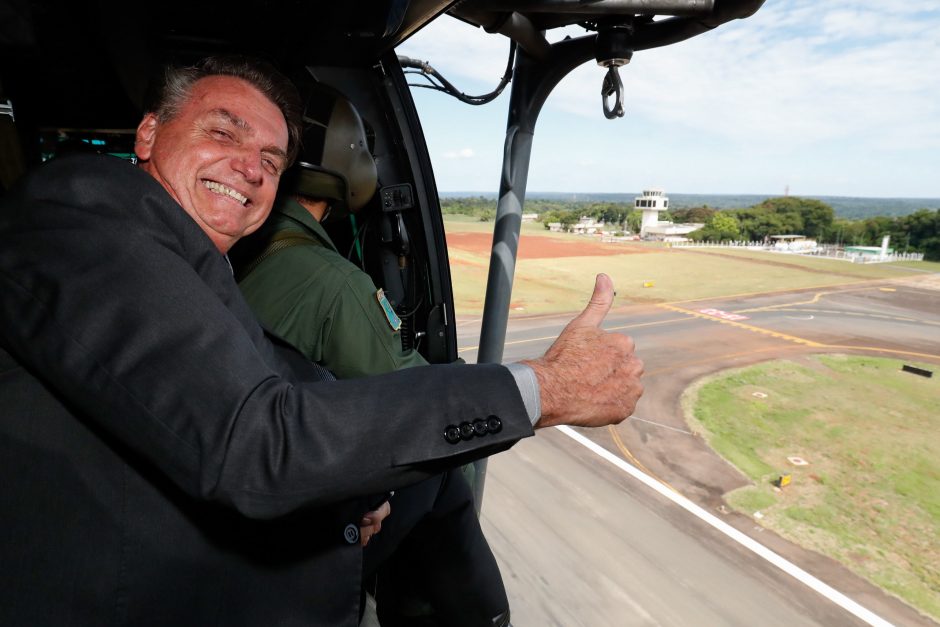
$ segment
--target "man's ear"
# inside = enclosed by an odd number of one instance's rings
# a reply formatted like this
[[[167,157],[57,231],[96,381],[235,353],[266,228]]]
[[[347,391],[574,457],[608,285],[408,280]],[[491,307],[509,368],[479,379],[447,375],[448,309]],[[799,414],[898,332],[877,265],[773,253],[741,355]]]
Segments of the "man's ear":
[[[149,160],[156,134],[156,130],[158,122],[154,113],[147,113],[142,120],[137,128],[135,142],[135,152],[139,160],[144,161]]]

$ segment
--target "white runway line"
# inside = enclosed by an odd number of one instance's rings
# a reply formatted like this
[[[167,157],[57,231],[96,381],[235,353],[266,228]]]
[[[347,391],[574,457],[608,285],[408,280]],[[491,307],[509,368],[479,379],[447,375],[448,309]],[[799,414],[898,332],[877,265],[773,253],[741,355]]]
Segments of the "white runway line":
[[[677,432],[691,436],[695,436],[692,432],[661,423],[650,420],[640,418],[632,414],[628,419],[642,422],[653,425],[658,427]]]
[[[644,473],[621,458],[566,426],[558,426],[558,430],[673,502],[738,543],[868,624],[877,627],[894,627],[892,624],[784,558],[671,489]]]

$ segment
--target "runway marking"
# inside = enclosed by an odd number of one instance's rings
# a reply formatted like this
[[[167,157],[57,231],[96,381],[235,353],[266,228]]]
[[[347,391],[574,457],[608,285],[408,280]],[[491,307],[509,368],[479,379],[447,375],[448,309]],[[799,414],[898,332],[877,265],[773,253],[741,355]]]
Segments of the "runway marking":
[[[892,281],[899,280],[888,278],[881,278],[877,279],[865,279],[857,281],[810,286],[799,288],[792,288],[780,290],[741,293],[729,295],[719,295],[677,301],[673,301],[663,304],[670,305],[674,305],[714,300],[727,300],[747,297],[783,294],[798,292],[803,292],[815,289],[822,289]]]
[[[687,322],[689,318],[674,318],[671,319],[642,323],[623,325],[611,327],[604,327],[603,330],[609,331],[613,331],[627,329],[661,325],[682,322]]]
[[[514,320],[520,320],[525,321],[555,318],[569,319],[577,314],[577,311],[566,312],[566,310],[561,312],[551,312],[540,314],[533,314],[525,315],[520,318],[514,318]],[[618,304],[615,302],[612,307],[611,311],[622,313],[638,307],[636,303],[627,302]],[[465,325],[471,323],[477,323],[482,322],[483,318],[480,314],[456,322],[457,326]]]
[[[807,291],[813,289],[839,287],[897,280],[881,278],[845,283],[839,283],[803,288],[795,288],[783,290],[745,293],[722,296],[714,296],[656,304],[657,307],[669,309],[687,314],[692,313],[688,310],[674,306],[681,304],[715,300],[727,300],[744,297],[773,295]],[[796,305],[817,303],[822,296],[847,292],[876,289],[876,286],[865,287],[823,292],[816,293],[812,300],[757,308],[737,310],[733,313],[747,313],[785,307],[792,307]],[[670,319],[668,320],[604,328],[608,331],[612,331],[674,323],[685,321],[685,319]],[[549,336],[505,342],[503,346],[522,344],[541,341],[554,340],[558,335]],[[458,354],[478,350],[480,345],[458,348]],[[749,330],[774,336],[775,332],[752,326]],[[528,319],[562,316],[565,314],[543,314]],[[940,323],[924,320],[915,320],[921,323],[940,326]],[[814,344],[809,340],[799,338],[791,341]],[[920,289],[913,286],[903,285],[907,289]],[[895,288],[888,288],[878,287],[882,290],[895,290]],[[820,310],[826,313],[848,313]],[[786,340],[785,334],[780,334],[776,336]],[[913,321],[898,317],[893,319],[908,321]]]
[[[651,326],[655,326],[672,323],[681,322],[687,322],[689,318],[676,318],[670,319],[643,323],[624,325],[612,327],[606,327],[602,330],[609,331],[613,331]],[[516,345],[534,342],[550,340],[554,341],[557,337],[557,333],[556,335],[525,339],[505,342],[504,346]],[[458,353],[471,351],[479,349],[479,345],[468,347],[458,349]]]
[[[560,425],[556,429],[639,481],[768,562],[866,623],[878,627],[893,627],[892,624],[783,557],[694,503],[673,489],[655,479],[569,427]]]
[[[658,304],[659,307],[667,309],[688,315],[697,317],[721,324],[729,325],[746,330],[770,336],[776,338],[812,347],[820,347],[824,346],[823,344],[810,340],[763,328],[737,321],[716,318],[710,315],[674,306],[670,304]]]
[[[853,350],[888,353],[929,359],[940,360],[940,355],[902,350],[896,349],[875,347],[844,345],[825,345],[826,348],[834,349]]]
[[[721,310],[713,308],[699,309],[697,312],[721,319],[735,321],[740,321],[749,319],[749,317],[738,313],[731,313]]]
[[[938,296],[938,288],[926,288],[919,285],[908,283],[902,283],[901,286],[906,290],[922,293],[931,296]]]
[[[629,420],[638,421],[653,425],[658,427],[677,432],[691,436],[695,436],[691,431],[686,430],[650,420],[640,418],[634,415],[633,415],[628,418]]]
[[[838,315],[846,315],[865,316],[875,318],[907,322],[914,322],[927,325],[940,326],[940,322],[930,320],[913,318],[901,316],[860,312],[850,312],[839,310],[828,310],[801,308],[790,309],[786,306],[781,306],[774,311],[786,312],[790,311],[797,312],[803,312],[824,313]]]
[[[789,307],[801,305],[816,304],[824,296],[834,294],[839,294],[849,292],[877,289],[873,286],[871,287],[853,288],[835,291],[825,291],[816,293],[812,299],[805,301],[800,301],[792,303],[787,303],[776,305],[771,305],[763,307],[735,310],[735,313],[748,313],[776,309],[780,307]],[[893,290],[893,288],[877,288],[882,290],[889,289]]]
[[[715,322],[732,326],[813,348],[834,349],[869,351],[921,357],[932,359],[940,359],[940,355],[929,354],[882,347],[877,347],[827,344],[806,339],[735,321],[719,319],[697,312],[666,304],[660,304],[659,307]],[[863,316],[869,314],[849,312],[839,312],[840,314],[857,315]],[[650,372],[647,376],[654,374]]]
[[[617,447],[628,459],[632,461],[635,466],[642,469],[647,474],[653,476],[659,481],[673,489],[669,484],[657,476],[638,460],[624,444],[615,426],[613,425],[608,425],[608,429],[614,442]]]

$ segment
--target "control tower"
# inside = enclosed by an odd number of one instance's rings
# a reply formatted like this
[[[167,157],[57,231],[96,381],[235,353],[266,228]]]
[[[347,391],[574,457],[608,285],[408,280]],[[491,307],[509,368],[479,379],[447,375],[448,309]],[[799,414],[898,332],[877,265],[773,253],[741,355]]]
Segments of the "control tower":
[[[646,235],[649,228],[659,226],[661,223],[659,219],[659,213],[668,209],[669,200],[663,189],[653,188],[643,191],[641,196],[635,197],[635,208],[642,210],[642,219],[640,233],[641,238]],[[668,221],[661,224],[671,224]]]

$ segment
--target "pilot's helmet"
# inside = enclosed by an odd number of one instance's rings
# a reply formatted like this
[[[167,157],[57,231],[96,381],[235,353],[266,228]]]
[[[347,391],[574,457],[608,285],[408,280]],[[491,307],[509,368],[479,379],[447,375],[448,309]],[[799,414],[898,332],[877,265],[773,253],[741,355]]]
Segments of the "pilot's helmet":
[[[374,195],[377,185],[377,169],[371,153],[364,122],[350,101],[337,91],[323,84],[314,84],[307,91],[303,119],[304,127],[300,152],[295,165],[285,174],[281,183],[282,190],[291,194],[330,200],[331,216],[359,211]]]

